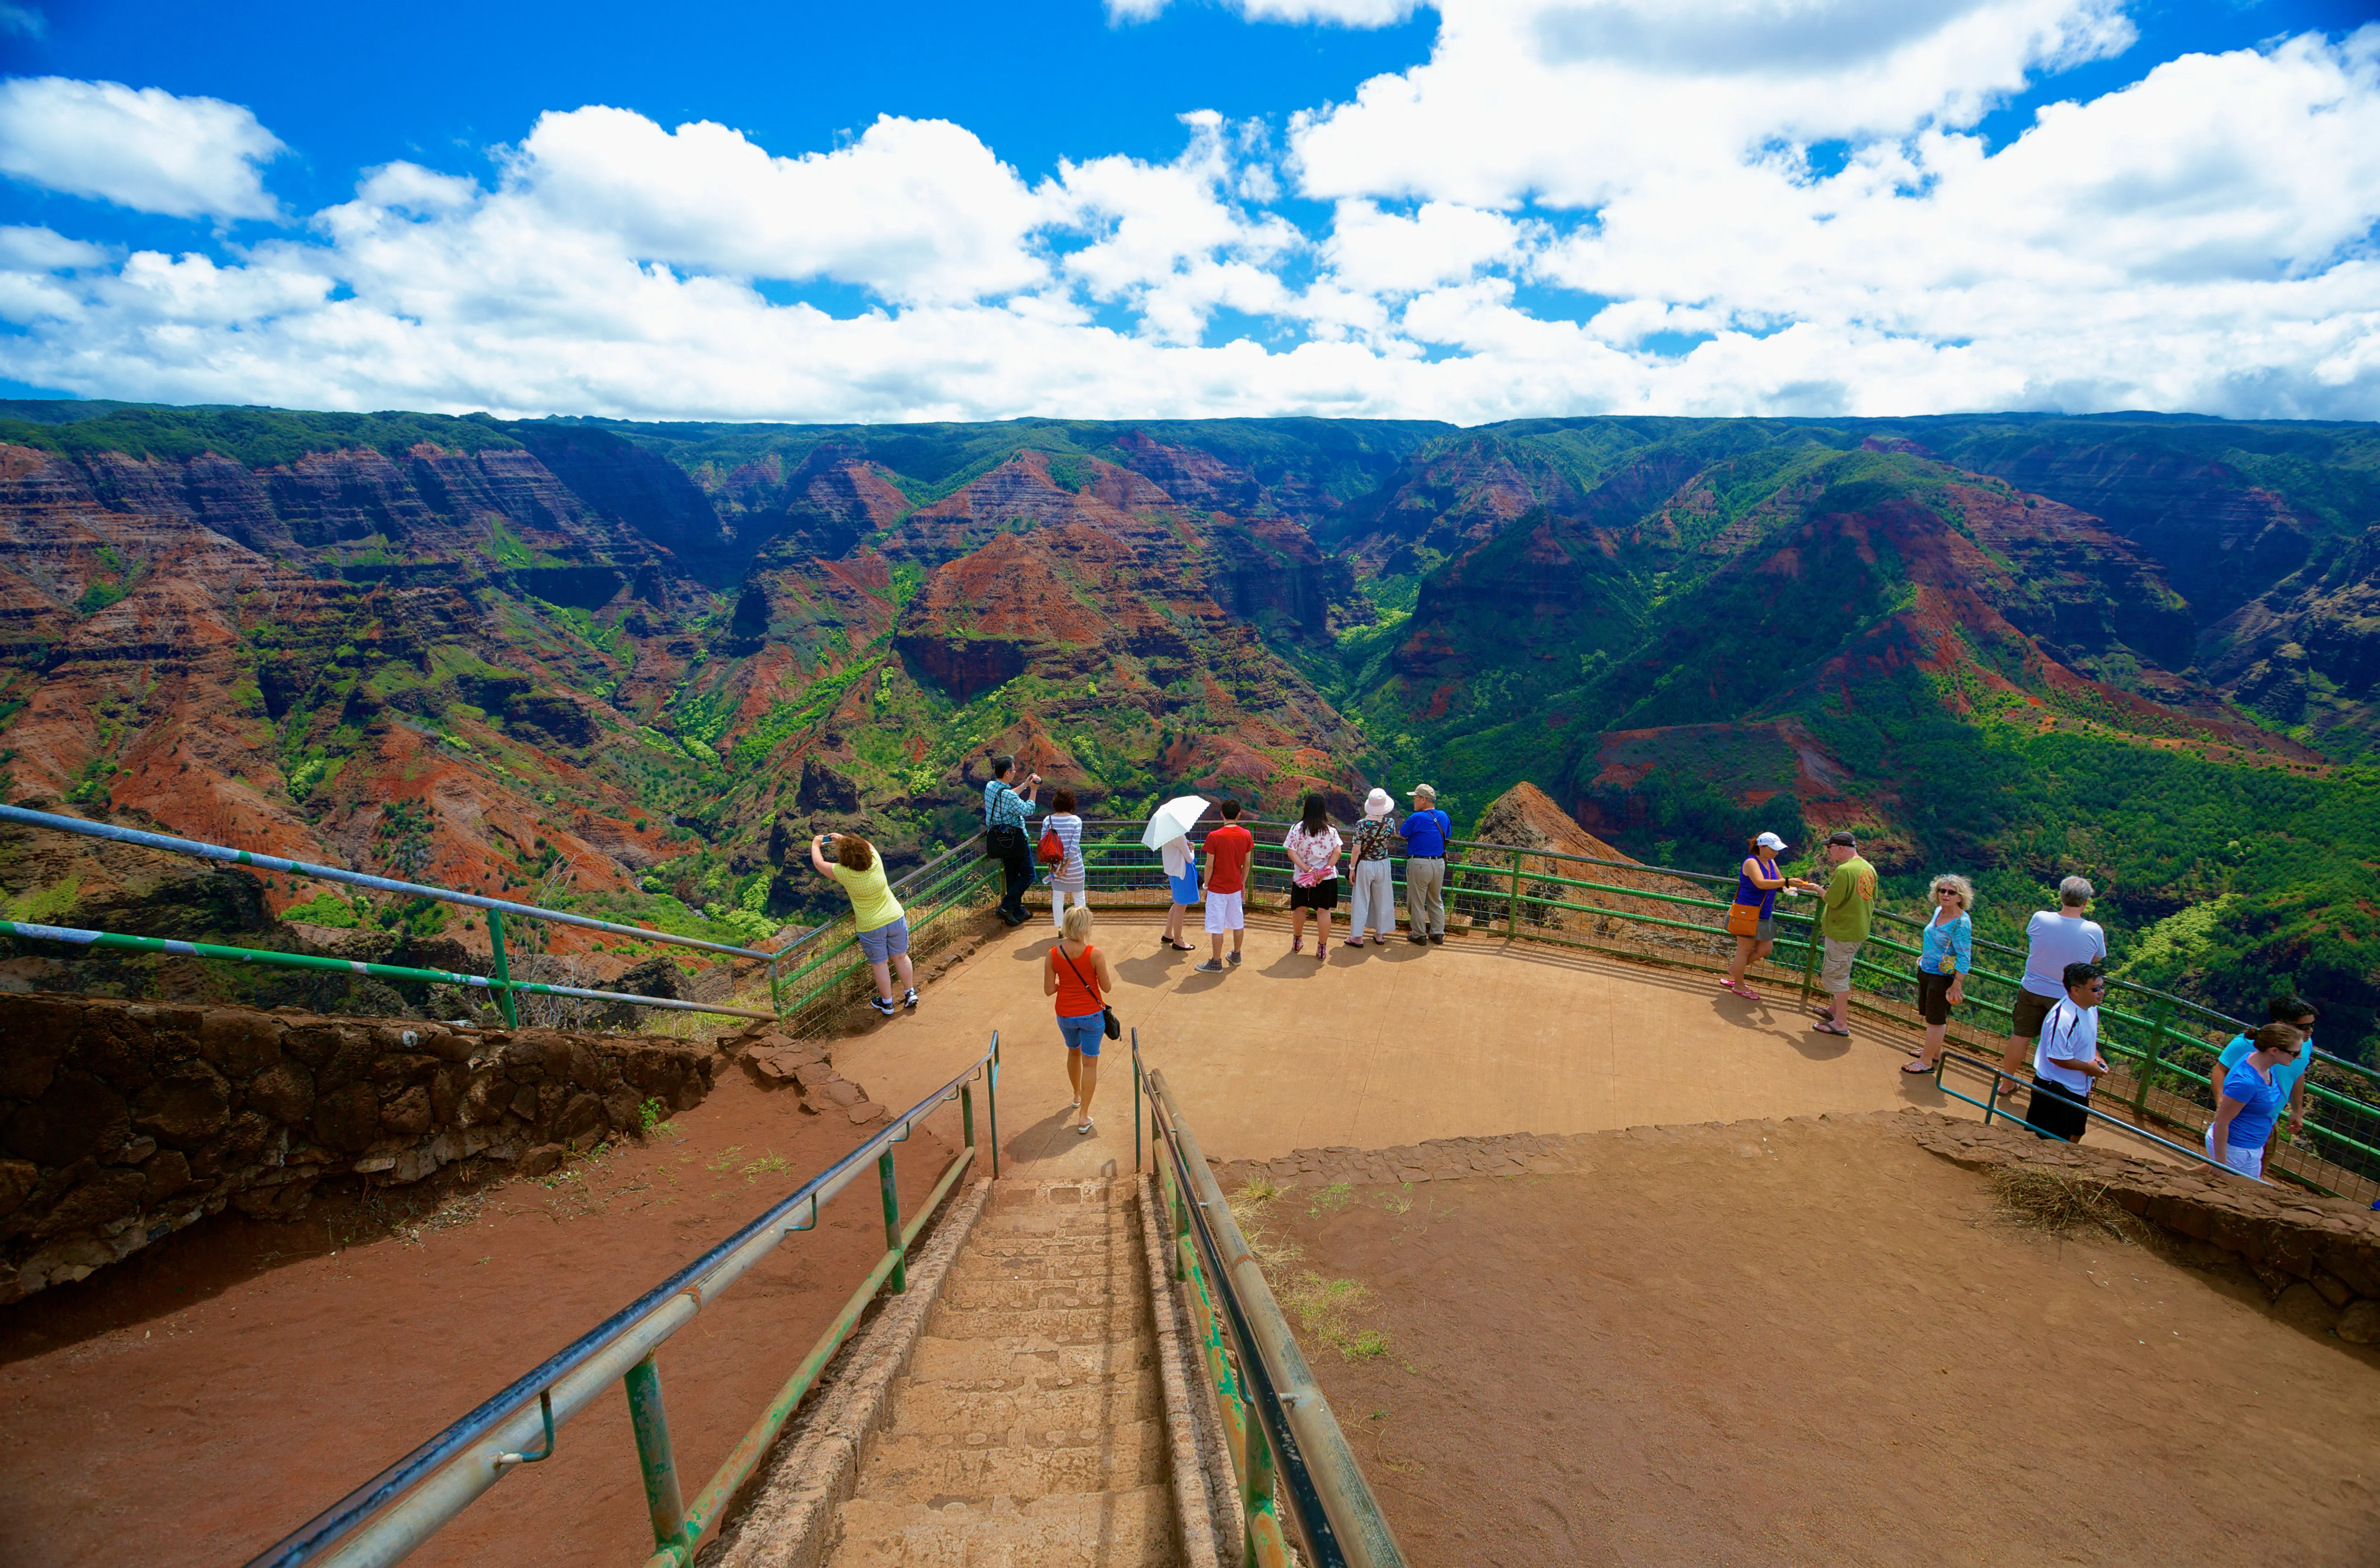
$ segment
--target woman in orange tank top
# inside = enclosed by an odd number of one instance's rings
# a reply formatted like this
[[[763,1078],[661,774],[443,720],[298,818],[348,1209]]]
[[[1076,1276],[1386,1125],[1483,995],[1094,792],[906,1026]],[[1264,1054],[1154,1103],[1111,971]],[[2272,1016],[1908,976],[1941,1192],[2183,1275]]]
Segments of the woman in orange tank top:
[[[1104,1038],[1105,996],[1115,985],[1105,956],[1087,942],[1094,920],[1089,907],[1078,905],[1065,911],[1061,939],[1044,958],[1044,993],[1056,998],[1057,1020],[1067,1048],[1067,1070],[1075,1097],[1068,1110],[1079,1112],[1077,1135],[1088,1135],[1094,1130],[1091,1107],[1097,1081],[1099,1049]]]

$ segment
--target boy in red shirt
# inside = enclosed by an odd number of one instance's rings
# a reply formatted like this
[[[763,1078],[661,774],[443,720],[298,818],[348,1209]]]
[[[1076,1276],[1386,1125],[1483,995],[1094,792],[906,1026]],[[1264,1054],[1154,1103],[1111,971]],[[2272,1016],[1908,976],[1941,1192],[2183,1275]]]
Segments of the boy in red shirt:
[[[1255,845],[1252,833],[1236,823],[1241,808],[1237,800],[1228,798],[1220,803],[1224,823],[1208,833],[1204,842],[1206,867],[1204,884],[1205,928],[1212,940],[1212,957],[1196,966],[1199,972],[1220,973],[1225,969],[1223,937],[1228,930],[1232,939],[1229,964],[1240,966],[1245,930],[1244,901],[1248,864]]]

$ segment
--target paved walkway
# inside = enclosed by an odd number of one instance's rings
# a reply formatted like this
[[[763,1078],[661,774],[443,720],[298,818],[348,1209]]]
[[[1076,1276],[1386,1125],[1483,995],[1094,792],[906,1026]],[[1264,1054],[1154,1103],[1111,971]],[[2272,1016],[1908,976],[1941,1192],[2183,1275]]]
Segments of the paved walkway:
[[[1244,966],[1220,977],[1192,972],[1203,954],[1166,951],[1158,917],[1103,911],[1096,935],[1121,983],[1113,1003],[1127,1029],[1138,1028],[1145,1064],[1162,1070],[1208,1154],[1221,1161],[1267,1159],[1303,1148],[1380,1148],[1431,1139],[1882,1110],[1909,1104],[1979,1116],[1919,1077],[1900,1074],[1908,1037],[1863,1017],[1849,1040],[1810,1031],[1790,987],[1769,986],[1760,1005],[1724,993],[1711,978],[1492,936],[1458,936],[1429,949],[1402,941],[1353,952],[1334,943],[1328,962],[1289,954],[1285,923],[1252,926]],[[1039,978],[1052,932],[1039,921],[994,940],[929,989],[919,1012],[833,1045],[835,1065],[884,1105],[905,1106],[943,1082],[998,1029],[1004,1051],[999,1105],[1003,1159],[1036,1179],[1114,1173],[1133,1165],[1129,1039],[1109,1046],[1090,1137],[1072,1134],[1062,1047]]]

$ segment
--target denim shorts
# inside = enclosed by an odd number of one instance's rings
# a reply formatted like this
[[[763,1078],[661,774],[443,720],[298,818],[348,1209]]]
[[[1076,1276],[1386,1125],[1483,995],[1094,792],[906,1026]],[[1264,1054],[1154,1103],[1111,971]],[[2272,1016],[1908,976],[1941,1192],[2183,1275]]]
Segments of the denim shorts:
[[[865,958],[871,963],[886,963],[892,955],[908,954],[910,947],[910,934],[907,921],[905,916],[882,926],[856,933],[856,940]]]
[[[1060,1015],[1057,1020],[1067,1049],[1079,1051],[1085,1057],[1097,1058],[1104,1039],[1104,1012],[1074,1017]]]

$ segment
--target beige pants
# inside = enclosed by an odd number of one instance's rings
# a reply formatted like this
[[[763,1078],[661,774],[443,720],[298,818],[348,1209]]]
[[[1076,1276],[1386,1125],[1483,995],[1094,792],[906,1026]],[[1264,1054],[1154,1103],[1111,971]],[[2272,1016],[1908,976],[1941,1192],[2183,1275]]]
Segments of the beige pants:
[[[1407,860],[1406,887],[1409,930],[1413,935],[1443,935],[1445,929],[1445,911],[1443,894],[1445,862],[1443,858],[1415,858]]]

